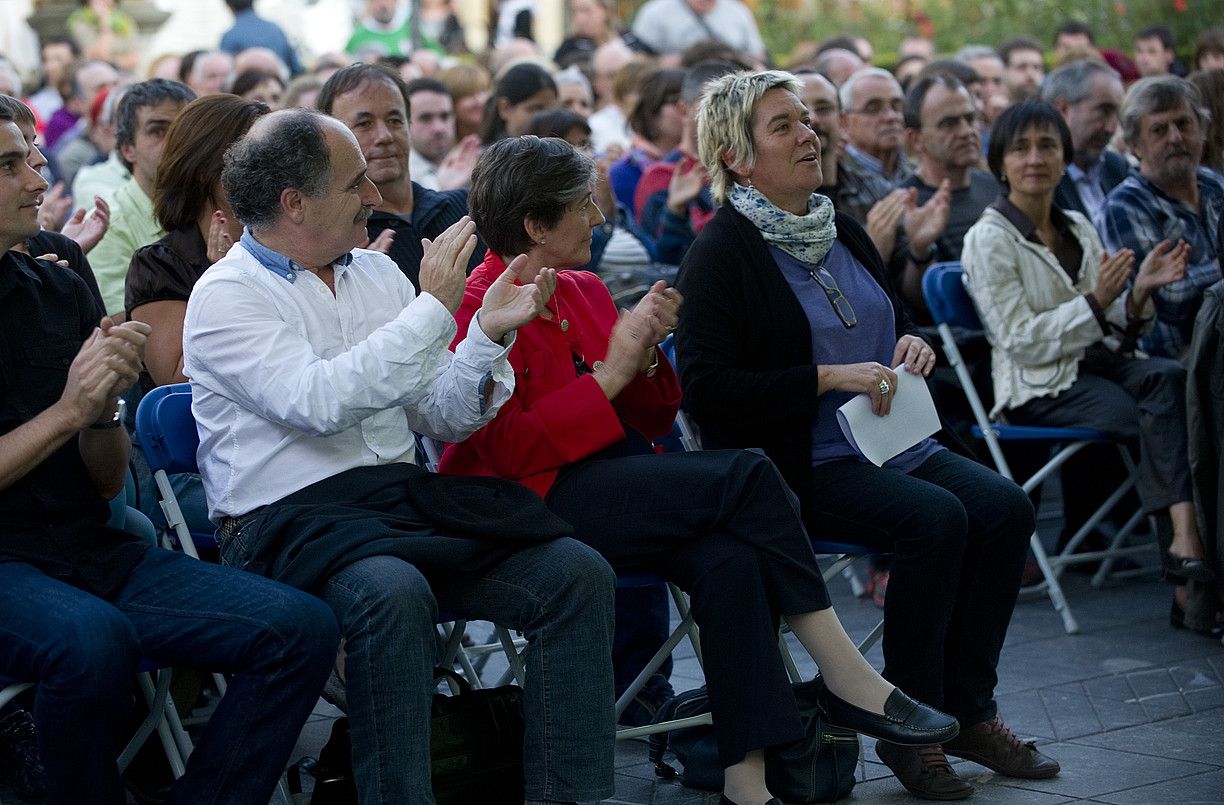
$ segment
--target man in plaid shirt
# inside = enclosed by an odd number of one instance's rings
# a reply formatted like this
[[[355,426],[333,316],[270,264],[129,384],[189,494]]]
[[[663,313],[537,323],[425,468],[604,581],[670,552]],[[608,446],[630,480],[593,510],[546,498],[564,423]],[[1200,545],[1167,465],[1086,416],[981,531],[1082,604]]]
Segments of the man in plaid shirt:
[[[1153,296],[1157,314],[1155,325],[1139,345],[1150,354],[1179,359],[1187,346],[1205,289],[1221,279],[1220,257],[1216,236],[1224,209],[1224,177],[1199,166],[1205,135],[1205,118],[1198,91],[1189,81],[1169,75],[1144,79],[1132,86],[1123,104],[1122,115],[1123,135],[1141,165],[1110,193],[1094,221],[1108,250],[1133,249],[1137,266],[1161,240],[1186,241],[1191,247],[1187,276],[1157,290]]]

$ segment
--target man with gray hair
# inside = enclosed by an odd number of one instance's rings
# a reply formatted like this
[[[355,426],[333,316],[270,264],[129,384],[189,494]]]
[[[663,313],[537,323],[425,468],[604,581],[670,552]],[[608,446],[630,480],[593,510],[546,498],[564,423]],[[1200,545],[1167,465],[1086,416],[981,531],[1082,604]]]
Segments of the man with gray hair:
[[[853,171],[865,171],[875,174],[895,186],[913,173],[913,167],[904,153],[905,132],[903,115],[904,99],[902,88],[893,75],[886,70],[872,67],[853,73],[838,89],[841,108],[841,129],[845,136],[846,167]]]
[[[1054,105],[1066,122],[1070,131],[1074,150],[1071,163],[1056,190],[1055,203],[1059,208],[1078,211],[1091,219],[1100,208],[1109,192],[1126,178],[1130,168],[1124,157],[1107,149],[1118,125],[1118,112],[1124,95],[1121,77],[1105,63],[1093,60],[1080,60],[1060,67],[1049,74],[1042,87],[1042,99]]]
[[[466,216],[428,244],[420,266],[420,295],[389,257],[357,247],[380,197],[356,138],[343,123],[313,110],[293,109],[264,116],[226,154],[222,185],[244,230],[241,240],[194,285],[184,321],[184,363],[201,440],[200,469],[223,561],[316,593],[336,612],[346,644],[345,678],[357,793],[363,805],[432,804],[429,727],[439,609],[520,629],[527,635],[524,767],[527,802],[595,800],[613,793],[613,705],[610,652],[614,574],[598,554],[575,540],[534,494],[513,482],[431,475],[418,467],[413,430],[432,438],[457,443],[490,420],[512,395],[515,375],[506,358],[517,329],[542,313],[555,285],[555,272],[545,268],[529,284],[516,284],[510,269],[493,284],[463,340],[450,352],[476,227]]]
[[[1110,252],[1128,248],[1134,251],[1136,264],[1140,264],[1150,251],[1165,240],[1183,240],[1191,247],[1185,278],[1156,289],[1153,295],[1157,322],[1140,343],[1149,354],[1180,359],[1191,338],[1194,322],[1206,289],[1221,279],[1220,257],[1215,239],[1224,209],[1224,178],[1199,165],[1204,144],[1206,116],[1197,87],[1175,75],[1144,78],[1131,86],[1121,108],[1122,135],[1141,165],[1109,193],[1093,222]]]

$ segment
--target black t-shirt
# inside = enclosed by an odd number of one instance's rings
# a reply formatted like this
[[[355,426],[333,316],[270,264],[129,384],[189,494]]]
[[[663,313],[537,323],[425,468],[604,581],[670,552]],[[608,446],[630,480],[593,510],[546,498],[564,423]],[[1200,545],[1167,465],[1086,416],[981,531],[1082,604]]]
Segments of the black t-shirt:
[[[433,191],[413,182],[414,205],[410,220],[387,212],[375,211],[367,223],[367,231],[371,241],[375,240],[385,228],[391,228],[395,233],[389,255],[411,282],[416,290],[420,292],[419,270],[424,251],[420,242],[422,238],[433,240],[468,213],[468,190]],[[486,246],[479,238],[467,267],[468,274],[485,259]]]
[[[59,259],[68,261],[68,269],[80,276],[98,303],[100,309],[104,307],[97,280],[83,251],[75,241],[59,233],[45,230],[25,241],[30,255],[37,257],[46,254],[55,254]]]
[[[0,491],[0,560],[27,561],[50,574],[102,595],[118,586],[148,547],[133,536],[104,527],[109,515],[108,502],[100,495],[89,476],[75,438],[69,439],[29,473]],[[0,434],[7,434],[37,416],[59,400],[66,384],[69,366],[102,316],[102,308],[77,274],[10,250],[0,258]]]

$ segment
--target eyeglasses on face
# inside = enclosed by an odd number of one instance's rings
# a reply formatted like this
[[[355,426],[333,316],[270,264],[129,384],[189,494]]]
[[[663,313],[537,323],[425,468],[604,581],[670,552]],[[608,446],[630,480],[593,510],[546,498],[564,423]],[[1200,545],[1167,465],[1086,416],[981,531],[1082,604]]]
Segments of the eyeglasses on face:
[[[851,110],[852,113],[862,114],[868,116],[878,116],[888,110],[899,114],[903,113],[904,104],[903,99],[899,98],[886,99],[876,98],[869,101],[862,107],[856,110]]]

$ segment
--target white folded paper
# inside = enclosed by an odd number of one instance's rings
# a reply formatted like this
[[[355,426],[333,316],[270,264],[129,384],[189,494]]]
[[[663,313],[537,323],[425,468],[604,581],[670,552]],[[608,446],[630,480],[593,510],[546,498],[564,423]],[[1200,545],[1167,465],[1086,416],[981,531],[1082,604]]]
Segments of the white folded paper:
[[[909,373],[901,365],[895,369],[897,380],[889,415],[881,417],[872,412],[870,395],[858,394],[838,409],[837,418],[843,433],[854,448],[868,460],[879,466],[938,431],[941,426],[938,415],[925,380],[922,376]]]

